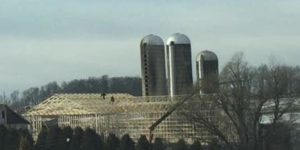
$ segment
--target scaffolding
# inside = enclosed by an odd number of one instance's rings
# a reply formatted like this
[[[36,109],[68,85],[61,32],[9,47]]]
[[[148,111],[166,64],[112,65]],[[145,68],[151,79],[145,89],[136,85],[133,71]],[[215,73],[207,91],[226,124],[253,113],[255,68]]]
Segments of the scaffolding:
[[[178,96],[174,97],[166,96],[154,96],[140,97],[124,94],[117,93],[115,94],[56,94],[35,106],[23,115],[31,124],[31,126],[34,137],[36,137],[45,123],[54,122],[60,127],[69,126],[73,128],[78,127],[84,128],[89,127],[96,130],[97,133],[105,135],[112,133],[121,136],[128,133],[135,141],[142,135],[148,135],[150,126],[163,115],[167,112],[169,108],[173,106],[185,96]],[[188,142],[192,142],[196,139],[207,139],[211,137],[208,132],[200,128],[195,126],[184,118],[180,113],[189,110],[184,106],[172,113],[172,114],[158,125],[153,132],[155,137],[161,138],[168,142],[175,142],[180,138],[184,139]],[[201,102],[198,98],[194,97],[190,100],[194,103]],[[205,113],[205,109],[198,109],[204,113]]]

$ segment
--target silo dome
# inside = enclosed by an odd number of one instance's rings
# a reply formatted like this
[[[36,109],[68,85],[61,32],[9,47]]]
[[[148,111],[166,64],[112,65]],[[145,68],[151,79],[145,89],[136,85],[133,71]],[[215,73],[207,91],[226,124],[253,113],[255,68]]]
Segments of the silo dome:
[[[186,35],[179,33],[174,33],[176,34],[172,34],[167,40],[167,45],[169,45],[173,42],[175,44],[190,44],[190,40],[189,39]]]
[[[150,45],[164,45],[163,40],[158,36],[152,34],[145,36],[141,41],[141,45],[145,44]]]
[[[213,61],[218,60],[217,56],[214,52],[206,50],[205,50],[201,52],[197,55],[196,60],[199,61],[201,60],[201,57],[203,57],[203,60],[206,61]]]

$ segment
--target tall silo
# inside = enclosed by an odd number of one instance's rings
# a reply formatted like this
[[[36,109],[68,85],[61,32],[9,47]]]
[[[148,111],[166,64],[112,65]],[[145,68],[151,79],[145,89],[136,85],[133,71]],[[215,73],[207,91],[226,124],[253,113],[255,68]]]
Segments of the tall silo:
[[[167,95],[166,81],[165,60],[164,48],[164,44],[163,40],[159,37],[151,34],[146,36],[141,40],[140,47],[141,60],[142,80],[142,88],[143,96],[152,96],[163,95]]]
[[[196,64],[197,80],[198,84],[201,88],[200,92],[201,94],[205,94],[216,93],[219,89],[219,77],[218,64],[218,60],[217,56],[214,52],[206,50],[204,50],[197,55],[196,60]]]
[[[166,67],[167,67],[168,89],[169,95],[173,96],[176,95],[184,95],[189,93],[192,92],[193,84],[192,74],[191,53],[191,46],[189,38],[186,35],[178,33],[175,33],[169,37],[167,41],[166,52],[166,62],[167,60]]]

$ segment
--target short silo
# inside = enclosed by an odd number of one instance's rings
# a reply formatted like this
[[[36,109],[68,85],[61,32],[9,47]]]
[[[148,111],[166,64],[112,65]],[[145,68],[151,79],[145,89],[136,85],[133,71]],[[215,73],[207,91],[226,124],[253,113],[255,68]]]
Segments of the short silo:
[[[219,77],[218,64],[218,60],[217,56],[214,52],[206,50],[204,50],[197,55],[196,60],[197,83],[201,90],[200,91],[201,94],[207,94],[214,93],[218,92],[219,88]]]

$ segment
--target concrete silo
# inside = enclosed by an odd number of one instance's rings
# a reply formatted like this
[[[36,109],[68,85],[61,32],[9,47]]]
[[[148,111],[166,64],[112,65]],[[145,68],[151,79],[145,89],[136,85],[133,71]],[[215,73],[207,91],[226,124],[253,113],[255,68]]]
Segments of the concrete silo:
[[[206,50],[204,50],[197,55],[196,59],[196,63],[197,81],[198,85],[202,88],[201,89],[200,93],[203,94],[215,93],[218,91],[219,87],[219,81],[218,60],[217,55],[213,52]]]
[[[165,62],[164,45],[163,41],[160,37],[151,34],[146,36],[141,40],[140,47],[141,60],[142,80],[142,88],[143,96],[167,95],[166,80]]]
[[[175,33],[169,37],[167,41],[166,52],[166,61],[168,84],[168,89],[169,95],[173,96],[176,95],[183,95],[192,92],[193,84],[192,74],[191,55],[191,46],[189,38],[186,35],[178,33]]]

